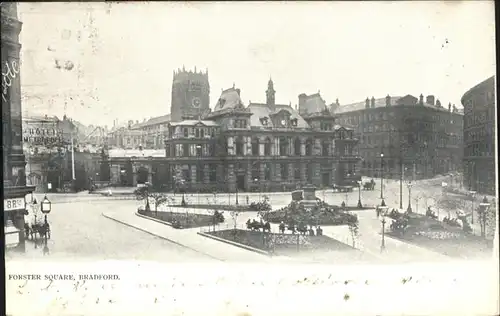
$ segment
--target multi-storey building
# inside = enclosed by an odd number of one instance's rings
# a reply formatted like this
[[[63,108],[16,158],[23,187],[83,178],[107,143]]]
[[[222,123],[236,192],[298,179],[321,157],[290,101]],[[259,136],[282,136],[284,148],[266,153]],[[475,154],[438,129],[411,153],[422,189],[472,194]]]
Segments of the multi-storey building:
[[[289,190],[308,183],[325,187],[345,182],[356,177],[356,163],[360,160],[357,151],[358,140],[353,136],[353,130],[338,125],[319,93],[308,96],[302,93],[299,97],[299,108],[294,108],[290,105],[276,104],[274,85],[269,79],[265,103],[254,103],[244,106],[240,96],[240,90],[233,87],[223,91],[213,111],[196,120],[186,120],[170,123],[166,143],[166,156],[164,163],[169,174],[165,177],[173,189],[180,184],[189,190],[215,190],[266,191]]]
[[[5,249],[11,248],[23,251],[25,250],[24,216],[26,211],[26,195],[34,191],[34,187],[26,185],[25,167],[26,163],[23,152],[21,91],[20,76],[20,63],[19,59],[21,46],[19,40],[22,24],[18,19],[16,2],[3,2],[0,4],[1,10],[1,59],[2,81],[2,131],[3,175],[4,217],[4,245]]]
[[[470,189],[483,193],[491,194],[495,194],[496,190],[496,178],[495,155],[496,148],[495,141],[495,122],[496,118],[495,107],[495,77],[493,76],[480,83],[466,92],[463,96],[461,101],[464,107],[464,125],[463,129],[464,147],[464,185]]]
[[[463,115],[454,105],[448,104],[447,108],[443,107],[440,101],[431,95],[427,96],[425,102],[423,94],[418,98],[411,95],[400,97],[388,96],[384,98],[368,98],[363,102],[346,105],[331,104],[331,112],[338,116],[340,122],[354,127],[360,140],[359,152],[362,159],[361,170],[363,175],[376,177],[382,175],[386,177],[400,178],[406,169],[416,178],[427,178],[461,169]]]

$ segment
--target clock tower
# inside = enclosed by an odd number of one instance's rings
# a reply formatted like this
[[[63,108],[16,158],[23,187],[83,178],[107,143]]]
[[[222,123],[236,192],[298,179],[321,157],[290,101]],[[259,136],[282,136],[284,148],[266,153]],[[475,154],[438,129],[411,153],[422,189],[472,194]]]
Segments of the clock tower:
[[[187,71],[183,68],[173,72],[171,108],[171,118],[172,122],[181,121],[184,119],[197,119],[210,111],[209,104],[210,100],[209,95],[210,90],[208,76],[208,70],[204,72],[197,72],[196,67],[193,72],[192,70]]]

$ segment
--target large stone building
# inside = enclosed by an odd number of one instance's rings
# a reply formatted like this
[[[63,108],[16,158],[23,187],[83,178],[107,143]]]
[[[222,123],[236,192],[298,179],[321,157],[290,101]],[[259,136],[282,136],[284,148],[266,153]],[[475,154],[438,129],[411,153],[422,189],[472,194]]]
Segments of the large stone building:
[[[464,125],[463,129],[464,147],[464,185],[471,190],[494,195],[496,191],[496,176],[495,155],[496,151],[495,138],[495,122],[496,118],[495,105],[495,77],[493,76],[480,83],[466,92],[463,96],[461,101],[464,107]]]
[[[22,145],[22,110],[21,99],[20,66],[19,58],[21,46],[19,40],[22,24],[18,19],[17,3],[1,2],[1,59],[2,81],[2,135],[3,171],[4,219],[4,249],[11,248],[23,251],[25,250],[24,216],[26,209],[26,195],[34,191],[34,187],[26,185],[25,167],[26,163]]]
[[[356,178],[356,165],[359,161],[357,150],[357,140],[353,134],[353,130],[338,125],[319,94],[308,96],[303,94],[299,96],[299,106],[298,110],[290,105],[276,104],[273,80],[269,80],[265,103],[251,103],[244,107],[240,97],[241,89],[231,88],[223,91],[213,111],[204,115],[202,119],[173,122],[169,125],[169,137],[165,143],[166,149],[165,167],[168,172],[167,180],[172,179],[174,187],[180,185],[189,190],[270,191],[290,190],[305,184],[312,184],[323,187],[341,184]]]
[[[353,126],[360,141],[359,152],[362,158],[361,171],[365,176],[400,178],[407,169],[406,174],[416,178],[429,178],[436,175],[461,170],[463,153],[462,146],[463,115],[456,107],[449,104],[445,108],[434,96],[430,95],[425,98],[421,95],[417,98],[411,95],[400,97],[388,96],[384,98],[368,98],[363,102],[346,105],[339,105],[338,101],[330,106],[332,113],[339,117],[339,122]]]

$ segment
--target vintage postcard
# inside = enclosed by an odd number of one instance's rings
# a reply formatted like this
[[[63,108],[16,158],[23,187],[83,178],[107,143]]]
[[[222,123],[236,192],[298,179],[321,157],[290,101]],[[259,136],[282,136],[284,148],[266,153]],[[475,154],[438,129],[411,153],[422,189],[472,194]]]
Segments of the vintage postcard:
[[[1,3],[1,35],[3,152],[4,246],[7,315],[489,315],[498,315],[498,201],[495,22],[493,1],[332,2],[133,2]]]

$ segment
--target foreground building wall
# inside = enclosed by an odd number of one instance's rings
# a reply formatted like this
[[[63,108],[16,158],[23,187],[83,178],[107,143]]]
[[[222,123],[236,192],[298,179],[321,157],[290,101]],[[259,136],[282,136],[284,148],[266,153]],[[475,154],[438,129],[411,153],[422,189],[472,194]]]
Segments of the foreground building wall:
[[[465,172],[463,178],[464,186],[471,190],[477,191],[483,193],[494,195],[496,191],[496,180],[495,155],[496,151],[495,136],[495,121],[496,117],[495,106],[495,77],[493,76],[480,83],[465,93],[461,100],[464,107],[464,126],[463,130],[464,144],[464,155],[463,164]]]

